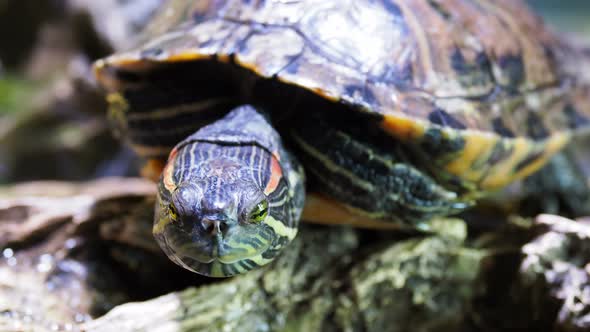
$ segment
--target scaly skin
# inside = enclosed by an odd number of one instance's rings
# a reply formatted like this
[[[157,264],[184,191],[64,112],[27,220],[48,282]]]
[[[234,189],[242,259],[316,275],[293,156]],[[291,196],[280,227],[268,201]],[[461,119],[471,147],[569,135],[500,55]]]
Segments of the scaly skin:
[[[283,147],[279,136],[265,117],[251,106],[241,106],[222,119],[201,129],[179,144],[172,152],[161,177],[153,231],[160,245],[170,258],[178,264],[197,273],[215,277],[233,276],[269,263],[295,236],[304,201],[303,170]],[[303,159],[316,184],[316,189],[340,202],[344,210],[385,223],[405,225],[409,228],[427,230],[431,218],[460,211],[470,205],[458,198],[456,193],[447,190],[430,177],[395,154],[378,155],[374,142],[357,141],[346,133],[346,128],[333,129],[319,121],[294,132],[295,141],[300,145]]]
[[[295,237],[304,199],[303,176],[296,161],[286,153],[278,135],[261,114],[248,107],[241,107],[230,113],[222,120],[203,128],[179,144],[173,151],[161,177],[153,232],[161,247],[174,262],[194,272],[214,277],[229,276],[248,271],[268,263]]]

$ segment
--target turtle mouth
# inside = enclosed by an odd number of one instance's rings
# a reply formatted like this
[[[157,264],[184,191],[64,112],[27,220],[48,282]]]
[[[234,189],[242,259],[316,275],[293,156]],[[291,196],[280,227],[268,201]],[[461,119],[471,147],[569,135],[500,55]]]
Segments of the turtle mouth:
[[[264,254],[270,247],[270,245],[263,246],[255,250],[245,250],[240,248],[230,247],[224,247],[223,242],[214,246],[214,250],[210,251],[210,248],[205,248],[198,246],[186,245],[173,251],[165,250],[170,258],[179,265],[193,272],[212,277],[229,277],[243,273],[255,269],[264,264],[261,260]]]
[[[261,255],[270,248],[270,244],[254,249],[247,249],[228,245],[228,243],[221,241],[216,241],[213,244],[204,246],[194,245],[189,244],[179,247],[175,251],[179,257],[188,257],[197,262],[204,264],[210,264],[216,262],[224,264],[233,264],[240,261]]]
[[[238,230],[227,233],[223,236],[219,233],[212,236],[198,231],[187,231],[172,224],[167,224],[161,231],[154,234],[158,243],[170,259],[179,265],[193,272],[212,277],[227,277],[246,272],[265,264],[268,260],[264,258],[264,254],[271,249],[272,243],[262,239],[255,233],[250,233],[244,230]]]
[[[216,256],[214,256],[214,260],[224,264],[231,264],[247,259],[258,256],[262,254],[268,250],[271,244],[268,244],[261,247],[256,250],[247,250],[240,248],[233,247],[229,249],[225,249],[222,251],[218,251]]]

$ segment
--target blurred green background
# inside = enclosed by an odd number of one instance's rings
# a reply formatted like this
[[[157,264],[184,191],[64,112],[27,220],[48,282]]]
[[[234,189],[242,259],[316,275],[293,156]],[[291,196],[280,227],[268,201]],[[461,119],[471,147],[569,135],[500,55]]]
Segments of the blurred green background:
[[[583,34],[583,38],[590,40],[590,36],[585,36],[586,33],[590,34],[590,0],[526,0],[540,14],[545,17],[547,21],[558,26],[561,30]]]

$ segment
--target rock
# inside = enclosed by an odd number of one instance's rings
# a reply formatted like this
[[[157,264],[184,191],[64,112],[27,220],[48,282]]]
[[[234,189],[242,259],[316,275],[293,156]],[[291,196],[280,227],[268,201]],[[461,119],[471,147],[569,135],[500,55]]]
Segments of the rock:
[[[520,268],[520,285],[537,299],[533,304],[539,315],[546,315],[555,318],[554,331],[588,331],[590,327],[590,220],[583,220],[576,221],[553,215],[540,215],[535,222],[547,228],[545,232],[523,247],[522,251],[525,256]],[[551,306],[545,305],[551,302]]]
[[[401,239],[396,235],[381,234],[344,227],[325,227],[303,224],[297,238],[279,258],[265,268],[226,280],[206,278],[184,271],[165,259],[149,233],[151,227],[155,185],[141,180],[127,179],[106,179],[86,183],[40,182],[6,188],[0,191],[0,248],[5,257],[0,263],[0,274],[4,276],[0,290],[0,301],[0,328],[81,329],[86,331],[141,330],[174,331],[178,329],[219,331],[236,330],[259,331],[334,331],[338,330],[421,331],[453,330],[461,325],[476,289],[477,278],[485,251],[466,247],[464,242],[465,228],[460,219],[441,220],[439,225],[448,225],[448,234]],[[116,304],[120,304],[102,317],[98,317]]]
[[[188,289],[145,302],[121,305],[99,319],[82,324],[86,331],[108,331],[112,329],[135,331],[167,331],[190,330],[227,331],[235,330],[260,331],[338,331],[342,330],[391,331],[427,331],[454,330],[460,326],[474,292],[479,267],[484,251],[462,247],[462,242],[452,238],[434,236],[397,242],[383,241],[375,247],[365,244],[358,232],[344,227],[323,227],[303,225],[297,238],[284,253],[266,268],[205,287]]]
[[[586,331],[590,330],[590,274],[590,223],[581,219],[577,221],[554,215],[544,214],[537,217],[532,225],[519,231],[515,230],[507,234],[498,233],[494,234],[494,240],[487,243],[488,255],[484,260],[481,284],[482,290],[474,300],[468,322],[462,331]]]
[[[112,178],[103,180],[77,184],[60,182],[34,182],[0,189],[0,331],[25,330],[62,330],[73,329],[81,322],[102,314],[118,304],[130,301],[147,299],[175,289],[180,285],[187,285],[181,278],[189,276],[194,283],[195,278],[169,262],[154,244],[151,248],[144,245],[151,237],[151,213],[153,209],[155,186],[147,180]],[[155,273],[174,274],[179,278],[154,279]],[[126,221],[133,219],[135,232],[126,228]],[[116,238],[112,236],[114,228],[120,231]],[[135,262],[135,266],[126,264],[130,261]],[[137,264],[147,261],[151,264]]]

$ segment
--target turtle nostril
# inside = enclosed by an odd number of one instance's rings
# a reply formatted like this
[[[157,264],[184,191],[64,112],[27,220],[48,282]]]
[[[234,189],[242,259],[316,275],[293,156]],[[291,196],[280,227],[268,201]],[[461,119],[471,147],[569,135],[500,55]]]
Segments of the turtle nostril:
[[[224,221],[217,220],[203,219],[201,222],[202,227],[205,232],[213,235],[217,235],[219,233],[223,235],[224,234],[225,234],[230,227],[228,223]]]
[[[221,222],[218,227],[220,232],[224,235],[229,227],[227,223],[223,222]]]
[[[206,219],[203,219],[201,222],[203,228],[205,232],[215,235],[219,230],[219,221]]]

